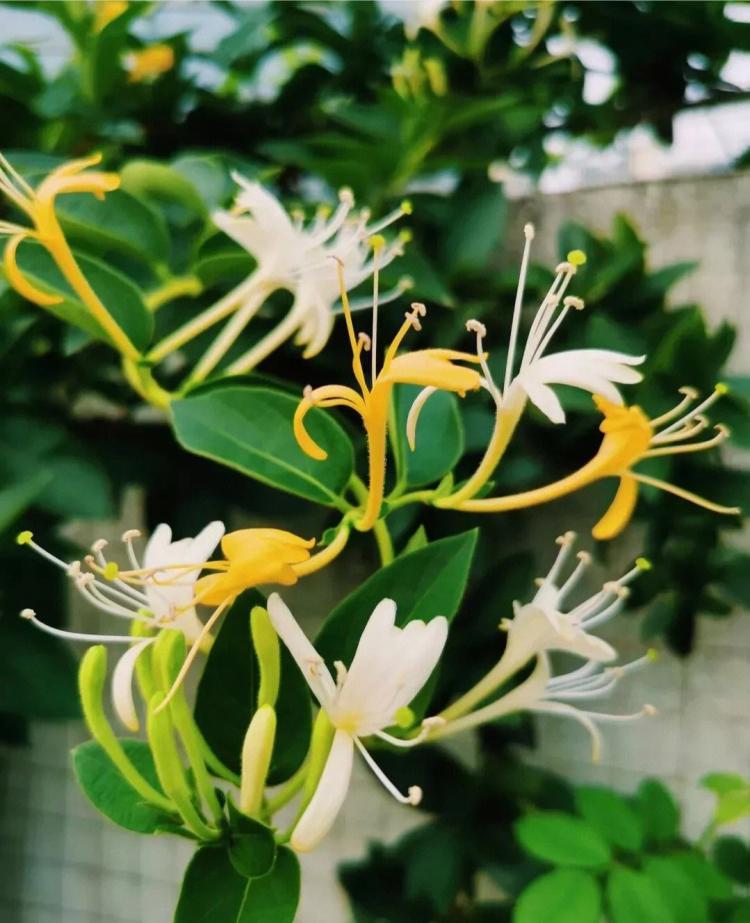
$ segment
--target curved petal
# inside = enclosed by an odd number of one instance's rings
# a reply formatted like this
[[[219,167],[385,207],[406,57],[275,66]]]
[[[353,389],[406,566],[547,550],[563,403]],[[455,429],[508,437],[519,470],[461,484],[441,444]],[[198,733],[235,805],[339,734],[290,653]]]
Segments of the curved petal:
[[[635,478],[630,474],[626,474],[621,477],[614,499],[604,515],[592,529],[592,535],[595,539],[605,541],[613,538],[620,534],[627,525],[632,517],[638,499],[638,484]]]
[[[553,390],[547,385],[529,375],[522,375],[518,379],[532,403],[549,419],[554,423],[560,424],[565,422],[566,416],[561,404]]]
[[[380,601],[373,611],[360,637],[355,654],[349,667],[347,676],[337,698],[336,709],[339,713],[360,715],[373,710],[374,701],[384,695],[391,697],[389,678],[393,678],[393,660],[397,653],[392,642],[395,628],[396,602],[387,598]]]
[[[134,732],[139,731],[139,723],[133,697],[132,682],[137,659],[149,645],[153,643],[156,638],[147,638],[133,645],[119,658],[113,673],[111,690],[114,710],[125,727]]]
[[[299,852],[306,852],[315,848],[330,830],[344,802],[349,786],[353,762],[354,744],[352,736],[341,730],[336,730],[327,761],[314,795],[292,833],[290,842],[293,849]]]
[[[272,625],[289,651],[322,707],[328,710],[336,693],[335,683],[325,663],[304,633],[289,609],[277,593],[272,593],[267,599],[267,609]]]
[[[481,387],[481,375],[474,369],[452,364],[454,359],[477,362],[477,357],[472,354],[466,354],[451,350],[428,349],[403,354],[394,358],[390,363],[387,372],[380,375],[380,381],[390,383],[416,384],[424,387],[432,386],[445,390],[463,394],[468,391],[477,390]]]
[[[212,521],[196,536],[191,540],[187,551],[187,555],[190,563],[198,563],[207,561],[215,550],[223,536],[225,531],[224,523],[220,521]]]
[[[26,278],[17,263],[17,251],[20,244],[28,236],[27,232],[11,237],[7,242],[4,253],[4,263],[6,275],[9,283],[22,297],[42,307],[48,307],[62,303],[64,299],[60,296],[52,295],[37,288]]]

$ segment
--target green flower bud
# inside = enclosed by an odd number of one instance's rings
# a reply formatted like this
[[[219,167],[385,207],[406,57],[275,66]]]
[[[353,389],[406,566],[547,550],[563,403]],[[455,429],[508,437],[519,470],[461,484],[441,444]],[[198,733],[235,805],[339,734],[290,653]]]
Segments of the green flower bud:
[[[278,636],[272,625],[267,611],[263,607],[257,606],[252,608],[250,620],[252,639],[259,667],[260,680],[257,700],[259,708],[265,705],[275,706],[277,700],[280,680],[280,652]]]
[[[245,736],[242,752],[242,766],[240,800],[240,810],[245,814],[252,817],[258,814],[262,805],[264,791],[273,751],[277,723],[275,711],[271,705],[265,703],[257,711],[251,721]]]

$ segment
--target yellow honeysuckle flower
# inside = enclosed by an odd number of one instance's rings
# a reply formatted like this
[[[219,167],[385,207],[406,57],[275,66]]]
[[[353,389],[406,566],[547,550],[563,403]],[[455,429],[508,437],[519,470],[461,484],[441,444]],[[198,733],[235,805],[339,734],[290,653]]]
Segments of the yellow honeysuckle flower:
[[[133,51],[127,55],[125,62],[126,69],[131,83],[143,82],[154,79],[172,69],[175,62],[175,55],[172,47],[163,43],[157,43],[137,51]]]
[[[67,281],[114,344],[125,357],[136,359],[139,353],[103,304],[83,274],[66,240],[55,211],[55,202],[58,195],[72,193],[91,193],[101,200],[107,192],[115,191],[121,183],[116,173],[98,171],[83,172],[101,161],[101,155],[95,154],[88,157],[68,162],[55,169],[33,189],[4,156],[0,155],[0,192],[30,219],[32,227],[27,227],[9,222],[0,222],[0,233],[10,236],[4,251],[4,266],[7,279],[14,289],[26,299],[42,307],[50,307],[62,302],[63,298],[38,289],[24,274],[17,262],[17,251],[23,241],[29,239],[37,240],[49,253]]]
[[[338,267],[343,309],[353,355],[353,370],[360,391],[344,385],[328,385],[313,389],[308,387],[296,411],[293,424],[295,436],[302,450],[311,457],[321,461],[326,460],[327,454],[312,438],[305,427],[305,416],[312,407],[327,408],[341,406],[354,410],[362,419],[367,436],[369,455],[369,487],[367,504],[362,518],[354,524],[361,531],[371,530],[378,518],[384,495],[387,440],[387,422],[392,390],[395,384],[413,384],[450,391],[463,396],[467,391],[480,389],[481,377],[476,370],[456,365],[455,361],[478,362],[476,355],[449,349],[428,349],[395,355],[410,328],[421,330],[420,318],[427,313],[423,304],[414,303],[403,324],[386,351],[381,369],[377,370],[377,305],[373,306],[373,339],[363,333],[356,335],[343,277],[343,268],[339,262]],[[361,358],[362,351],[372,349],[372,368],[371,383],[368,387]]]
[[[119,17],[127,10],[128,6],[127,0],[96,0],[94,11],[94,30],[99,33],[111,22]]]
[[[617,492],[608,510],[594,527],[592,533],[596,539],[607,540],[616,537],[630,521],[637,501],[639,484],[656,487],[713,512],[735,516],[741,509],[717,504],[675,485],[633,470],[634,466],[643,459],[704,451],[721,444],[729,435],[728,429],[721,425],[716,427],[716,435],[709,439],[697,442],[688,441],[709,425],[704,413],[728,388],[720,383],[708,398],[691,408],[698,395],[692,388],[682,388],[683,399],[671,410],[652,420],[639,407],[618,405],[599,395],[594,396],[595,403],[605,417],[599,428],[605,436],[595,457],[574,473],[556,482],[536,489],[505,497],[474,499],[461,503],[456,509],[471,512],[499,512],[523,508],[557,499],[603,478],[613,477],[619,480]]]

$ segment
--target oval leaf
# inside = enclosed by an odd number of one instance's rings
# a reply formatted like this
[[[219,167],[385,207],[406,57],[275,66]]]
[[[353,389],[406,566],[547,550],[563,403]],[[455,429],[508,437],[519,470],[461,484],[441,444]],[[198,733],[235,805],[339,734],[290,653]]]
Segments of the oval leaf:
[[[643,870],[659,891],[665,903],[670,909],[675,920],[679,923],[708,923],[708,903],[705,896],[680,863],[668,856],[654,856],[646,860]]]
[[[397,443],[397,466],[408,487],[418,487],[436,482],[453,469],[463,454],[464,446],[463,431],[456,398],[453,394],[443,391],[436,391],[427,401],[420,414],[416,435],[416,446],[413,452],[407,443],[405,429],[409,410],[414,400],[422,389],[415,386],[400,386],[396,392],[395,401],[396,419],[395,436]]]
[[[293,923],[299,902],[300,884],[300,871],[299,862],[295,854],[288,847],[279,847],[276,862],[271,872],[260,878],[253,879],[248,883],[243,901],[236,919],[236,923]],[[223,918],[215,917],[216,923]]]
[[[123,275],[91,257],[77,255],[77,260],[85,277],[114,319],[139,351],[144,351],[150,342],[153,328],[153,317],[146,308],[139,290]],[[18,252],[18,266],[33,285],[45,292],[63,297],[64,301],[43,310],[48,310],[64,321],[82,329],[95,338],[109,342],[109,338],[87,308],[73,291],[47,251],[38,243],[26,240],[20,246]]]
[[[677,923],[656,886],[645,873],[622,867],[616,867],[610,875],[607,884],[607,899],[611,923]]]
[[[302,452],[293,434],[292,421],[299,399],[283,392],[260,387],[233,385],[223,386],[172,403],[173,423],[178,440],[189,451],[227,465],[271,486],[323,505],[344,508],[340,495],[354,471],[354,456],[352,444],[344,431],[330,416],[319,410],[311,410],[306,420],[311,436],[329,453],[326,461],[316,461]]]
[[[641,847],[643,839],[643,830],[639,817],[622,796],[610,789],[582,786],[575,791],[576,807],[584,819],[611,845],[636,853]]]
[[[163,827],[174,823],[174,818],[151,806],[125,781],[100,745],[94,741],[89,741],[75,748],[72,753],[75,774],[79,785],[86,796],[97,810],[118,825],[134,832],[150,834],[156,833]],[[123,738],[120,742],[128,757],[138,770],[154,788],[161,791],[150,749],[145,742]]]
[[[554,864],[587,868],[601,868],[607,865],[611,858],[610,848],[597,831],[584,821],[561,812],[548,811],[528,815],[520,819],[516,825],[516,833],[523,847],[535,857]]]
[[[242,814],[228,798],[228,806],[231,830],[228,849],[231,862],[236,871],[247,878],[260,877],[267,874],[273,867],[276,857],[276,844],[273,831],[265,825]]]
[[[249,882],[232,867],[227,851],[222,847],[203,847],[196,852],[187,868],[183,881],[173,923],[235,923]]]
[[[513,911],[513,923],[586,923],[599,923],[601,912],[601,896],[598,884],[594,877],[586,872],[570,869],[559,869],[542,876],[534,881],[520,895]]]

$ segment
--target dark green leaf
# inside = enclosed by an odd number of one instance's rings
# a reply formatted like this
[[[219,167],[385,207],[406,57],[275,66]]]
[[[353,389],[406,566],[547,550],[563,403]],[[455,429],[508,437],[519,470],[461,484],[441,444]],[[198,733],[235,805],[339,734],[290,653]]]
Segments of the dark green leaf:
[[[123,778],[99,744],[94,741],[88,741],[73,750],[73,762],[77,781],[84,793],[98,811],[118,825],[134,832],[152,834],[158,831],[161,826],[174,821],[170,816],[148,804]],[[146,743],[130,739],[121,739],[121,743],[126,754],[138,770],[155,789],[160,789],[151,751]]]
[[[295,920],[300,891],[300,870],[298,858],[289,848],[283,846],[278,849],[276,861],[271,871],[261,878],[254,878],[248,883],[240,909],[235,923],[291,923]]]
[[[750,885],[750,847],[737,836],[725,836],[717,839],[713,848],[713,855],[714,861],[721,872],[741,884]]]
[[[706,898],[681,865],[668,856],[655,856],[647,859],[643,866],[643,870],[659,891],[665,903],[669,908],[676,923],[708,923],[708,904]]]
[[[235,923],[245,895],[248,881],[233,868],[225,847],[203,847],[196,852],[187,868],[183,881],[173,923]]]
[[[233,385],[220,387],[172,403],[174,427],[178,440],[188,450],[227,465],[276,488],[327,506],[341,506],[340,495],[354,471],[353,449],[349,439],[337,422],[321,410],[313,409],[308,415],[306,423],[311,436],[329,455],[323,462],[312,459],[299,448],[293,433],[292,422],[299,400],[286,393],[265,388]]]
[[[229,798],[228,803],[231,831],[228,849],[230,860],[236,871],[247,878],[256,878],[267,874],[273,867],[276,857],[276,844],[273,832],[269,827],[240,813]]]

